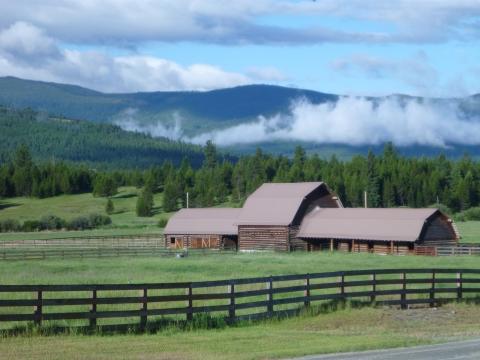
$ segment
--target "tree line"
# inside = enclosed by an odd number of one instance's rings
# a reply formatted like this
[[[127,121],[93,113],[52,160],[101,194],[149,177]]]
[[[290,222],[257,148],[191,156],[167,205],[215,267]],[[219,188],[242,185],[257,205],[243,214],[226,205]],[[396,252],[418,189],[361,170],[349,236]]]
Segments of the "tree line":
[[[119,170],[111,172],[102,172],[60,162],[50,162],[40,166],[34,164],[27,146],[23,144],[16,149],[12,160],[0,168],[0,197],[30,196],[39,198],[67,194],[92,192],[94,196],[109,198],[115,194],[119,186],[133,186],[143,189],[137,203],[137,215],[148,216],[153,206],[153,193],[163,192],[162,211],[171,212],[187,206],[187,193],[190,207],[209,207],[230,201],[241,207],[246,198],[265,182],[294,182],[323,181],[340,197],[345,207],[364,207],[364,194],[366,190],[368,207],[397,207],[402,206],[418,208],[440,203],[457,213],[479,205],[480,197],[480,163],[474,160],[466,152],[460,160],[448,159],[443,153],[435,157],[407,157],[400,155],[393,143],[387,143],[381,154],[375,155],[371,149],[366,156],[357,155],[348,161],[341,161],[334,155],[329,160],[321,159],[316,153],[309,157],[301,146],[296,147],[293,159],[282,155],[265,154],[259,147],[254,155],[244,155],[235,163],[223,158],[221,162],[215,145],[209,140],[203,149],[203,164],[195,169],[186,155],[178,168],[172,161],[164,161],[161,166],[151,166],[146,172],[137,168],[131,171]]]

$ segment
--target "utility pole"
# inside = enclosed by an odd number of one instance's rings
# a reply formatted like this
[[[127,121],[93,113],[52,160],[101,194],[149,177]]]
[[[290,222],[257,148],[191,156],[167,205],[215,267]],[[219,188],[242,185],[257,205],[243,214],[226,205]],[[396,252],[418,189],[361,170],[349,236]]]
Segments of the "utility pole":
[[[366,209],[367,207],[367,193],[365,190],[364,195],[364,205]]]
[[[189,194],[187,191],[187,210],[189,207]]]

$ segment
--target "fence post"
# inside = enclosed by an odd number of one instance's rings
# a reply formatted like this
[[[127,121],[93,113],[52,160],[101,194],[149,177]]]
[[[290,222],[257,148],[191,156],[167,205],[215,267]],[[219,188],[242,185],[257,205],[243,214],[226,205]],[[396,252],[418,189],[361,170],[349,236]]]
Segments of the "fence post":
[[[400,277],[403,280],[401,290],[402,288],[401,299],[402,303],[401,304],[401,309],[407,309],[406,298],[406,291],[405,293],[406,287],[406,274],[401,272]]]
[[[192,314],[193,306],[193,302],[191,298],[192,292],[192,286],[190,283],[189,287],[186,288],[186,294],[188,297],[186,301],[186,309],[187,307],[186,320],[188,321],[193,319],[193,312]]]
[[[374,282],[370,287],[370,291],[374,292],[374,294],[370,296],[370,302],[373,304],[376,300],[376,283],[375,285],[376,278],[376,274],[371,274],[370,276],[370,280]]]
[[[430,307],[433,308],[435,304],[435,294],[433,290],[435,289],[435,273],[433,270],[430,274],[430,279],[432,280],[430,284],[430,290],[431,288],[430,295]]]
[[[266,289],[270,290],[269,291],[267,295],[267,302],[268,300],[267,311],[269,312],[273,312],[273,303],[272,305],[273,299],[273,282],[272,277],[271,275],[269,280],[266,284]]]
[[[340,300],[343,302],[345,302],[345,298],[344,293],[345,295],[344,281],[345,277],[343,273],[339,278],[338,280],[340,284],[340,287],[338,288],[339,292],[340,296],[341,294]]]
[[[90,292],[90,298],[92,299],[92,303],[90,305],[90,312],[91,316],[89,321],[90,323],[90,327],[92,328],[97,326],[97,320],[96,316],[97,306],[96,302],[97,296],[97,292],[98,291],[94,290]]]
[[[41,326],[42,318],[42,302],[43,296],[42,291],[39,291],[35,292],[35,301],[36,299],[39,303],[39,305],[34,306],[34,314],[39,316],[34,322],[36,326]]]
[[[229,304],[232,308],[229,311],[229,319],[232,321],[234,321],[235,317],[235,287],[232,283],[232,285],[229,285],[227,290],[230,296],[228,302],[228,306]]]
[[[306,287],[306,289],[304,291],[304,297],[309,298],[310,298],[310,277],[308,273],[306,279],[304,279],[304,284]],[[309,299],[305,301],[304,302],[305,309],[306,308],[310,307],[310,301]]]
[[[147,294],[147,288],[140,290],[140,297],[141,297],[143,301],[141,304],[140,310],[143,312],[145,312],[145,315],[141,315],[140,318],[140,327],[142,328],[146,328],[147,324],[147,317],[146,313],[148,309]]]
[[[463,296],[462,292],[463,284],[463,279],[462,272],[458,272],[457,275],[457,281],[458,279],[457,286],[457,299],[461,300]]]

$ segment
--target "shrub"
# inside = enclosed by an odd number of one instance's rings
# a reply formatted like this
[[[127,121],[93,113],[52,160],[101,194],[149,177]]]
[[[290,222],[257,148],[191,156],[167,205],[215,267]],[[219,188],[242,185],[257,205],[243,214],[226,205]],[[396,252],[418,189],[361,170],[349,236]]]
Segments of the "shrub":
[[[41,226],[41,230],[54,230],[61,229],[63,224],[64,225],[65,225],[65,221],[54,215],[42,215],[42,216],[39,221]]]
[[[41,227],[41,225],[39,221],[34,220],[32,221],[29,220],[25,221],[22,227],[22,230],[25,232],[33,232],[38,231]]]
[[[19,221],[14,219],[12,219],[6,218],[8,219],[4,219],[0,220],[0,232],[17,232],[21,231],[21,227]]]
[[[161,218],[158,222],[158,224],[157,224],[159,228],[164,228],[166,227],[168,223],[168,219],[164,218]]]
[[[92,213],[90,214],[89,215],[89,225],[92,226],[96,226],[107,225],[111,223],[111,218],[108,216],[100,214]]]
[[[474,207],[464,211],[465,218],[468,220],[472,221],[476,221],[480,220],[480,207]]]
[[[441,211],[448,215],[448,216],[452,216],[452,212],[450,208],[443,204],[433,204],[428,207],[430,208],[436,208]]]
[[[79,216],[72,219],[71,220],[68,224],[68,229],[71,230],[82,230],[89,227],[89,220],[87,217],[83,216]]]
[[[460,213],[455,214],[453,218],[454,218],[454,221],[459,222],[465,222],[466,220],[465,214],[462,212]]]

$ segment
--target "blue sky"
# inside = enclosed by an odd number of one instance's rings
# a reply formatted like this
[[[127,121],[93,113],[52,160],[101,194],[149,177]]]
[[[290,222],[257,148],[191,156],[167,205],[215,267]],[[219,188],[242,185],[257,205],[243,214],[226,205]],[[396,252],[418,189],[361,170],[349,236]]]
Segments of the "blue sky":
[[[350,95],[385,95],[397,93],[435,97],[466,96],[480,92],[480,2],[471,0],[400,0],[396,1],[360,0],[277,1],[271,0],[166,0],[162,1],[130,0],[17,0],[2,4],[0,15],[0,76],[16,76],[21,78],[75,84],[106,92],[205,90],[257,83],[264,83],[298,87],[331,93]]]

